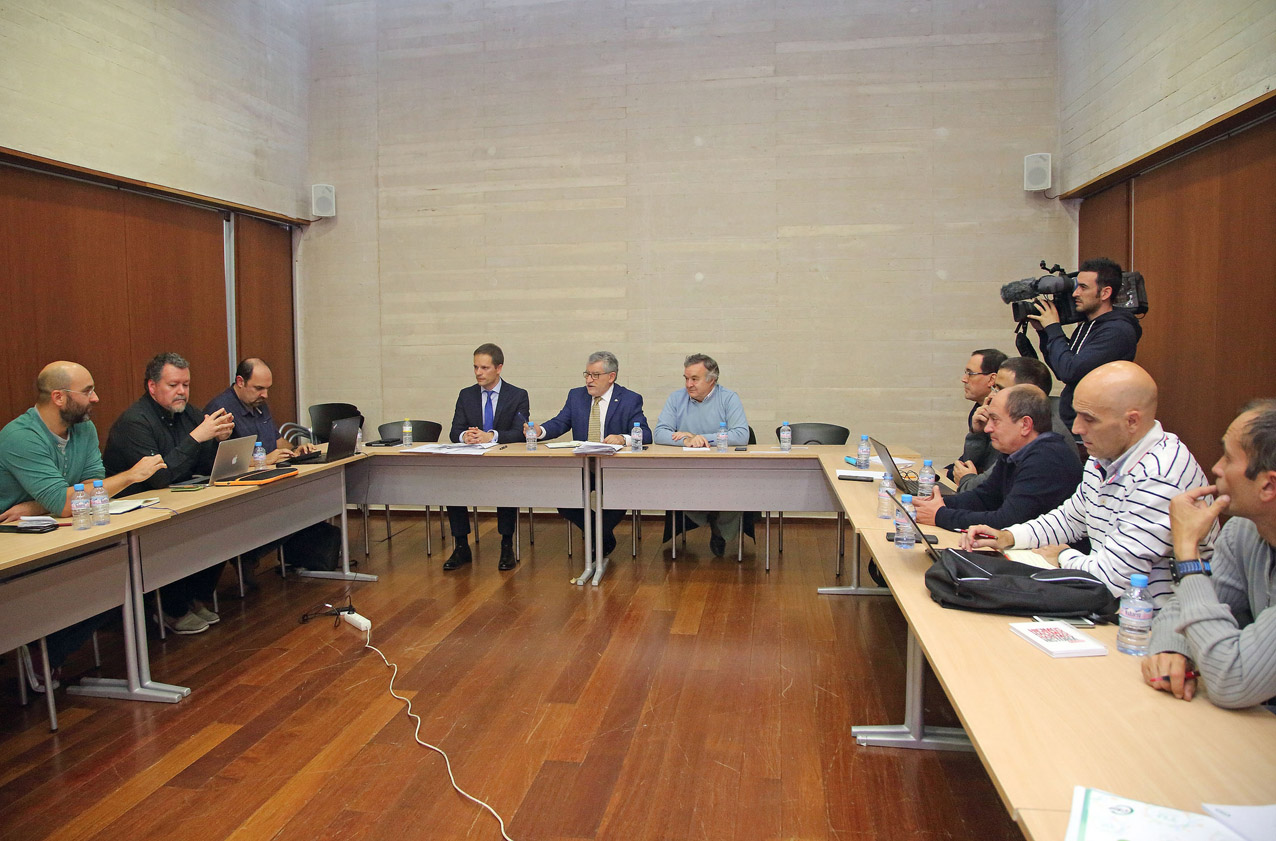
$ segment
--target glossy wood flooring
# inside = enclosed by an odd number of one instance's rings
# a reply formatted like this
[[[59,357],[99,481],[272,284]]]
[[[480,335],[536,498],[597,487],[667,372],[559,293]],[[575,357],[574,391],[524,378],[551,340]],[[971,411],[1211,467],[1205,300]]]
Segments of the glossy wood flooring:
[[[618,527],[621,548],[601,588],[569,585],[576,562],[565,557],[565,524],[555,515],[537,514],[537,541],[514,572],[498,573],[494,518],[481,521],[482,543],[473,567],[443,574],[436,519],[433,558],[424,555],[424,520],[397,513],[392,543],[374,518],[372,556],[361,567],[382,576],[375,585],[278,578],[262,561],[259,594],[221,600],[222,622],[203,635],[151,640],[154,677],[192,687],[192,695],[175,706],[58,696],[62,730],[50,735],[41,705],[19,708],[10,654],[0,684],[0,841],[45,839],[287,839],[500,839],[494,820],[450,789],[441,756],[416,745],[402,705],[386,692],[390,673],[355,630],[326,618],[299,625],[304,610],[352,595],[356,608],[373,621],[372,641],[401,666],[396,686],[423,716],[422,737],[447,749],[460,784],[504,815],[513,839],[1021,839],[975,755],[858,747],[849,734],[852,723],[895,723],[902,718],[904,624],[891,598],[818,597],[815,587],[832,582],[833,522],[788,520],[785,554],[773,557],[770,575],[747,543],[744,563],[709,556],[706,535],[693,534],[675,563],[658,544],[659,521],[648,519],[638,561],[628,559],[628,524]],[[933,678],[928,693],[928,721],[950,723],[953,715]],[[105,673],[119,673],[119,635],[102,633]],[[92,667],[86,651],[67,664],[73,673]],[[357,518],[352,518],[352,542],[362,547]]]

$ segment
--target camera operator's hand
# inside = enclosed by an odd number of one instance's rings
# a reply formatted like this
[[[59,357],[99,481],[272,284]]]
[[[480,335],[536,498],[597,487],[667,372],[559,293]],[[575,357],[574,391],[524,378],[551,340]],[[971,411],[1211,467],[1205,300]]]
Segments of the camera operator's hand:
[[[1059,324],[1060,322],[1058,311],[1052,299],[1048,296],[1037,299],[1036,304],[1040,311],[1040,315],[1028,315],[1027,318],[1035,322],[1036,328],[1040,331],[1052,324]]]

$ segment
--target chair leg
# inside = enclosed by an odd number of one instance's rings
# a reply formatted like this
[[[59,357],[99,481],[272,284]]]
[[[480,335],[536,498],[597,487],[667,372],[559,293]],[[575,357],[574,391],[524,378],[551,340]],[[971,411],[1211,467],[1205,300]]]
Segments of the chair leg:
[[[670,543],[672,560],[676,560],[677,556],[677,545],[679,536],[678,532],[679,512],[675,511],[671,513],[670,519],[672,531]]]
[[[534,510],[530,506],[527,510],[529,529],[529,544],[534,546]]]
[[[101,659],[99,639],[97,631],[95,630],[91,638],[95,665],[96,669],[101,667]]]
[[[219,612],[219,599],[217,590],[215,585],[214,587],[212,597],[212,612],[217,613]]]
[[[277,555],[279,563],[281,578],[286,578],[286,564],[282,542],[278,548]]]
[[[567,555],[570,560],[573,556],[573,535],[571,522],[567,523]]]
[[[54,699],[54,691],[52,687],[52,671],[49,660],[46,637],[41,637],[40,646],[46,702],[50,721],[50,732],[56,732],[58,728],[56,707]]]
[[[359,506],[362,515],[364,554],[365,558],[369,557],[370,551],[369,528],[369,506],[365,504]]]
[[[158,587],[155,591],[156,615],[159,627],[160,639],[165,641],[166,637],[166,624],[164,620],[164,614],[162,604],[161,591]]]
[[[390,511],[390,507],[388,504],[384,506],[384,514],[386,530],[386,539],[388,543],[392,538]]]
[[[778,552],[782,554],[784,546],[784,514],[781,510],[778,514]]]
[[[21,706],[25,707],[29,702],[27,691],[27,679],[21,650],[15,650],[15,663],[17,670],[17,675],[19,694],[19,698]],[[26,656],[29,656],[29,648]]]
[[[632,548],[632,557],[636,559],[637,553],[637,548],[639,521],[639,516],[637,511],[633,511],[632,514],[631,540]]]
[[[238,589],[241,600],[245,598],[246,594],[243,570],[242,556],[236,556],[236,566],[238,582]]]
[[[472,521],[473,525],[472,530],[475,547],[477,548],[479,544],[478,523],[477,507],[476,506],[472,508]]]
[[[516,508],[516,519],[514,537],[514,551],[516,560],[521,562],[521,509]]]
[[[737,562],[742,564],[743,556],[743,541],[744,531],[741,523],[741,527],[739,533],[738,543]]]
[[[432,543],[431,520],[431,506],[427,505],[425,510],[426,540],[426,552],[427,556],[432,555]]]

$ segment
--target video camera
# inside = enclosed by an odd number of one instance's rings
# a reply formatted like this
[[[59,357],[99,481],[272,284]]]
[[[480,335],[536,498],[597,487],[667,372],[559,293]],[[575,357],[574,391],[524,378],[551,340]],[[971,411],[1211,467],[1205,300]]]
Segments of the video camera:
[[[1049,268],[1043,259],[1038,266],[1048,273],[1040,277],[1023,279],[1003,285],[1000,292],[1003,302],[1012,305],[1012,317],[1017,324],[1024,325],[1029,315],[1040,315],[1040,309],[1033,299],[1043,295],[1053,295],[1053,302],[1058,311],[1061,324],[1074,324],[1086,320],[1076,310],[1072,294],[1075,288],[1077,272],[1067,272],[1057,264]],[[1114,308],[1129,309],[1137,315],[1143,315],[1149,310],[1144,281],[1140,272],[1123,272],[1121,287],[1115,292],[1112,302]]]

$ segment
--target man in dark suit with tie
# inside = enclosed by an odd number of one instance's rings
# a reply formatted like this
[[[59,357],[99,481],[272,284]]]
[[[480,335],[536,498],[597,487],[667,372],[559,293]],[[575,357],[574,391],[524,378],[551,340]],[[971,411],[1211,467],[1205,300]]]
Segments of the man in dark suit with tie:
[[[636,423],[641,428],[641,444],[651,444],[652,435],[643,412],[641,395],[617,384],[618,362],[615,355],[607,351],[598,351],[590,355],[584,374],[585,385],[571,390],[561,411],[542,426],[537,424],[538,437],[552,439],[570,431],[574,440],[600,442],[630,446],[633,442],[632,431]],[[615,546],[614,528],[626,513],[622,510],[603,510],[603,557],[608,557]],[[582,509],[558,509],[563,516],[583,530],[584,516]]]
[[[524,427],[530,415],[528,392],[501,379],[504,358],[501,347],[486,342],[474,350],[473,361],[476,384],[461,390],[458,396],[450,433],[450,440],[459,443],[507,442],[525,440]],[[467,509],[463,506],[447,506],[455,548],[442,568],[447,571],[454,570],[471,562],[472,556],[468,540],[470,527]],[[518,563],[512,550],[517,508],[503,507],[497,509],[498,531],[501,536],[500,570],[511,570]]]

